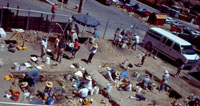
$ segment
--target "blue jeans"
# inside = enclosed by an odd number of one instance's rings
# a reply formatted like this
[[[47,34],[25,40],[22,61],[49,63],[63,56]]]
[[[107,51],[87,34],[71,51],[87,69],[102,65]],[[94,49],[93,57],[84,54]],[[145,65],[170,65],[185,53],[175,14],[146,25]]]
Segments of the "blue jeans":
[[[39,77],[40,73],[38,70],[32,70],[27,73],[29,77],[33,79],[33,88],[35,86],[36,82]]]
[[[160,91],[164,91],[165,87],[165,84],[162,84],[160,88]]]

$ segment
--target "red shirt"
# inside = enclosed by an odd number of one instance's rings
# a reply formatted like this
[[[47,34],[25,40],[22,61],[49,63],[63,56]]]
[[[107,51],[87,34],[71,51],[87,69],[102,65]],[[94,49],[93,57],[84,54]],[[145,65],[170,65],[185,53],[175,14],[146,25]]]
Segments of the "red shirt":
[[[53,13],[57,12],[56,11],[56,5],[53,5],[51,11]]]
[[[75,42],[74,47],[76,49],[78,49],[79,43],[77,42]]]

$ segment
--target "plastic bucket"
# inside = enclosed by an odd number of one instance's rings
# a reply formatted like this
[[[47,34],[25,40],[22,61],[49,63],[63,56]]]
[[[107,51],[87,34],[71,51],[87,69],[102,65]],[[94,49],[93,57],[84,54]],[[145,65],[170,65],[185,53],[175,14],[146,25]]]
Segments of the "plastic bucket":
[[[2,44],[0,44],[0,52],[3,51],[4,51],[4,47],[6,47]]]
[[[111,85],[113,84],[107,84],[107,91],[110,92],[113,86]]]
[[[132,91],[132,84],[129,84],[126,88],[127,91],[130,92]]]
[[[96,86],[94,88],[94,94],[99,94],[99,88],[100,87]]]
[[[126,43],[123,43],[122,46],[122,48],[125,48],[126,47]]]
[[[14,63],[14,69],[17,71],[19,71],[20,67],[20,64],[15,62]]]
[[[50,57],[46,57],[46,61],[45,62],[46,64],[50,64]]]
[[[90,91],[90,95],[93,95],[94,93],[94,89],[93,88],[89,89]]]

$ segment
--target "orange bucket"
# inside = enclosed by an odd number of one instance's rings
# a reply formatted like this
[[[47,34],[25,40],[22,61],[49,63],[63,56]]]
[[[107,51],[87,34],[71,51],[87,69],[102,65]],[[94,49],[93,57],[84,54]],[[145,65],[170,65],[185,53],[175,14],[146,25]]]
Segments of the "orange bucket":
[[[20,96],[20,92],[18,91],[16,91],[13,96],[14,96],[13,100],[16,101],[18,101]]]

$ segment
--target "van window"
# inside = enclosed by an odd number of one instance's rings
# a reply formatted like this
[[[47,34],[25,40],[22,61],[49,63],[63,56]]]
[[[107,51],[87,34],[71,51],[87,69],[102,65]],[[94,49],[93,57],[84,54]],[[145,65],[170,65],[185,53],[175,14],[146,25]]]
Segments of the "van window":
[[[164,45],[167,39],[166,37],[163,37],[163,40],[162,42]]]
[[[189,46],[181,46],[181,47],[183,54],[192,54],[190,55],[195,54],[195,52],[191,45],[187,45]]]
[[[172,41],[168,39],[166,43],[166,45],[170,47],[171,46],[173,42]]]
[[[180,52],[180,47],[176,42],[173,47],[173,49],[179,52]]]
[[[160,41],[161,35],[158,33],[152,30],[149,30],[148,35],[154,38],[155,38],[155,39]]]

